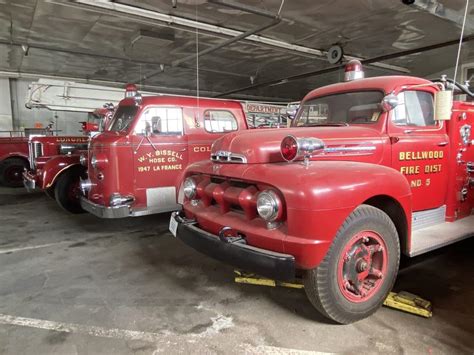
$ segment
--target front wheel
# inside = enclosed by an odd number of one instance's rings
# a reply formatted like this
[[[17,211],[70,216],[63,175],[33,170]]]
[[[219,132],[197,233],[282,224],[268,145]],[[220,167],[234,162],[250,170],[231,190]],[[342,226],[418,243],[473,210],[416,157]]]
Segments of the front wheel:
[[[370,316],[381,306],[394,284],[398,270],[400,255],[400,248],[397,230],[388,215],[379,209],[366,205],[361,205],[347,218],[341,227],[321,264],[316,268],[306,272],[304,278],[305,291],[313,306],[326,317],[340,324],[348,324]]]
[[[71,213],[76,214],[83,213],[85,212],[82,208],[80,204],[80,177],[84,174],[84,170],[81,168],[70,168],[60,175],[55,185],[54,192],[55,199],[61,208]]]

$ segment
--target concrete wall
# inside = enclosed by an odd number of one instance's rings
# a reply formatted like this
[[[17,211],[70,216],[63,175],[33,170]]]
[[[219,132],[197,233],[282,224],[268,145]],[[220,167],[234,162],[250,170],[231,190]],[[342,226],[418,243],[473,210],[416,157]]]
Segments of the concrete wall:
[[[0,131],[9,131],[13,129],[12,122],[12,114],[10,96],[10,92],[9,79],[5,78],[0,78]],[[0,137],[1,136],[5,135],[0,133]]]
[[[79,121],[87,121],[87,113],[78,112],[56,111],[51,111],[47,109],[37,109],[39,108],[27,109],[25,106],[25,100],[28,90],[28,86],[31,82],[31,80],[11,79],[12,97],[14,108],[14,126],[19,129],[31,127],[35,127],[35,124],[39,123],[46,127],[50,122],[54,122],[54,129],[61,130],[60,135],[80,135],[80,126]]]

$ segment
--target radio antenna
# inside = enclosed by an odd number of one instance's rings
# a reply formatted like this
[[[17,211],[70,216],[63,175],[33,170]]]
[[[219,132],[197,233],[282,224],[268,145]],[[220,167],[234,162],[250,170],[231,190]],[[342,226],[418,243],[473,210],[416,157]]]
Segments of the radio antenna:
[[[454,76],[454,81],[456,82],[459,63],[461,51],[461,48],[463,40],[464,32],[467,16],[469,5],[469,0],[466,0],[466,3],[464,15],[461,32],[458,48],[457,56],[456,61]],[[454,94],[454,89],[453,91],[453,96]]]

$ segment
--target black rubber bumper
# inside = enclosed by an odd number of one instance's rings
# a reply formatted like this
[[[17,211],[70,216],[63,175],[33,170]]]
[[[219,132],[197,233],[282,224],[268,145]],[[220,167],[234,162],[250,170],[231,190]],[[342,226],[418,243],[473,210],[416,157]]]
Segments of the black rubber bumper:
[[[295,279],[295,260],[292,255],[284,254],[271,251],[250,246],[241,241],[229,243],[220,240],[218,236],[209,233],[195,226],[193,222],[182,218],[174,212],[173,217],[179,223],[176,232],[176,237],[189,246],[202,253],[223,262],[231,265],[237,268],[276,280],[287,281]]]

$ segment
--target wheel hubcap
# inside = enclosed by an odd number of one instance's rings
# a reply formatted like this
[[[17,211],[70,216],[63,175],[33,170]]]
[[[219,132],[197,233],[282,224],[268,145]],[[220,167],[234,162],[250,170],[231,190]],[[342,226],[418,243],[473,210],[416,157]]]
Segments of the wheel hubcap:
[[[351,238],[344,248],[338,263],[338,280],[339,288],[343,296],[348,300],[352,302],[362,302],[366,301],[376,294],[382,283],[387,270],[388,255],[386,249],[385,242],[379,234],[373,231],[361,231]]]
[[[8,181],[12,182],[17,183],[22,181],[22,173],[24,168],[21,166],[12,166],[8,168],[7,168],[5,172],[5,175]]]

